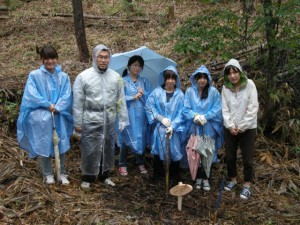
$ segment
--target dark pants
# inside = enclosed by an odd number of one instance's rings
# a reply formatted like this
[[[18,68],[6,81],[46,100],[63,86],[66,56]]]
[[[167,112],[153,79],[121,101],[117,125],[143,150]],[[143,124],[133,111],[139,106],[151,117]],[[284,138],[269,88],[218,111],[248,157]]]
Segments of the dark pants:
[[[106,171],[102,173],[103,161],[102,162],[103,158],[102,156],[101,159],[99,170],[98,179],[102,182],[107,178],[109,177],[109,173],[111,172],[107,171]],[[91,183],[96,181],[97,177],[96,175],[83,175],[81,178],[83,182],[86,182]]]
[[[165,169],[162,159],[161,161],[158,155],[154,155],[153,164],[153,177],[158,179],[160,177],[164,177],[165,175]],[[180,176],[180,166],[179,168],[180,161],[171,161],[171,163],[169,169],[169,173],[170,177],[174,182],[175,183],[179,182]]]
[[[208,178],[205,172],[205,170],[202,164],[201,167],[198,167],[197,175],[196,178],[198,179],[202,179],[206,180],[211,178],[212,170],[212,165],[210,168],[210,173]]]
[[[253,160],[255,151],[255,147],[256,129],[251,129],[247,130],[243,133],[239,133],[238,135],[232,135],[228,129],[224,128],[225,151],[226,155],[227,168],[228,176],[231,177],[236,177],[237,175],[237,168],[236,164],[237,158],[237,154],[238,144],[240,148],[242,155],[244,174],[244,182],[251,182],[253,179],[254,172],[253,165]]]

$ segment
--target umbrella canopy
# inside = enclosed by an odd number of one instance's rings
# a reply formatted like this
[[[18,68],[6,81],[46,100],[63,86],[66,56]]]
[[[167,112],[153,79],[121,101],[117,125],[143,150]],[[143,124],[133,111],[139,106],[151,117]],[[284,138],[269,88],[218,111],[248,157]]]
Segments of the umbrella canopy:
[[[190,138],[186,147],[188,162],[190,170],[191,176],[192,176],[192,180],[195,180],[197,175],[198,168],[200,160],[200,155],[195,149],[198,144],[199,138],[200,137],[192,134],[190,137]]]
[[[174,61],[163,56],[157,53],[145,46],[144,46],[137,49],[130,51],[122,53],[117,53],[112,55],[112,58],[109,67],[117,72],[122,75],[123,72],[126,68],[130,57],[136,55],[140,55],[144,60],[144,67],[140,75],[146,78],[150,81],[154,88],[157,87],[158,83],[159,77],[160,72],[168,66],[172,66],[176,67],[177,65]]]

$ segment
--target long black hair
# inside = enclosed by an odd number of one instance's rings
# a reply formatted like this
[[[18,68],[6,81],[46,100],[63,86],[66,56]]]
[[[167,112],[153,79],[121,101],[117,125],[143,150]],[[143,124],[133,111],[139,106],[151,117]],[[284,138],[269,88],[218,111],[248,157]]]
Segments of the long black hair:
[[[194,78],[196,82],[201,78],[203,77],[208,81],[205,87],[204,87],[200,97],[202,98],[200,99],[206,99],[208,96],[208,90],[210,85],[209,82],[208,75],[205,73],[200,73],[200,72],[196,74],[195,73]]]
[[[127,67],[129,67],[134,63],[136,62],[140,62],[139,63],[143,69],[144,65],[144,59],[139,55],[135,55],[131,57],[130,57],[128,61]],[[123,71],[122,76],[122,77],[126,76],[128,73],[128,72],[127,68]]]
[[[166,80],[172,78],[170,79],[175,79],[173,80],[177,81],[177,75],[171,70],[165,70],[163,73],[164,83],[160,86],[164,89],[166,84]],[[176,90],[176,83],[174,87]]]

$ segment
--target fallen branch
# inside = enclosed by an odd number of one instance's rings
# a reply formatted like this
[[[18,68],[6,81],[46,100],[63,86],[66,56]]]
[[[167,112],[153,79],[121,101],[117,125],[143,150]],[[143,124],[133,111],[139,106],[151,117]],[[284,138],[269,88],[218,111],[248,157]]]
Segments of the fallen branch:
[[[96,19],[109,20],[113,20],[127,22],[133,22],[135,21],[148,23],[149,21],[149,19],[141,18],[130,18],[130,19],[118,17],[119,16],[97,16],[84,14],[84,18],[89,19]],[[42,13],[42,16],[62,17],[73,17],[73,15],[71,14],[66,14],[56,13],[54,14]]]

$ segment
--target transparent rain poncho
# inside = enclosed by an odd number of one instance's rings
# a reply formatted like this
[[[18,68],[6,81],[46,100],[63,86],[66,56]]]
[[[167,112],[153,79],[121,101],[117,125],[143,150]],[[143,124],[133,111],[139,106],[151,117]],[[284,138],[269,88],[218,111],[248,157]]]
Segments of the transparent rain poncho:
[[[184,95],[180,88],[180,79],[177,71],[175,67],[169,66],[160,73],[159,86],[152,92],[148,98],[146,105],[146,109],[148,120],[150,124],[155,124],[152,144],[151,149],[151,153],[155,155],[159,155],[160,159],[163,160],[165,159],[166,144],[166,127],[160,122],[156,119],[158,115],[170,119],[172,123],[173,133],[169,143],[170,143],[170,157],[169,157],[172,161],[176,161],[181,160],[182,156],[181,151],[181,137],[183,129],[181,122],[182,122],[181,118],[182,108],[183,110]],[[174,72],[177,76],[176,90],[175,90],[173,95],[167,103],[166,90],[161,87],[164,82],[163,74],[165,70],[170,70]]]
[[[149,126],[146,115],[145,110],[145,104],[147,99],[149,95],[153,89],[150,81],[146,78],[138,76],[135,84],[132,80],[128,74],[123,78],[125,85],[125,93],[129,119],[131,125],[126,127],[119,135],[119,141],[121,145],[124,144],[129,147],[130,147],[132,152],[136,154],[142,155],[144,152],[148,141],[146,139],[150,137],[149,130]],[[145,94],[141,98],[137,99],[133,99],[134,95],[138,94],[138,88],[142,88]]]
[[[97,45],[93,51],[93,67],[87,69],[78,75],[74,83],[73,92],[74,99],[73,102],[73,111],[75,127],[82,127],[81,142],[81,170],[84,175],[98,175],[101,164],[102,166],[102,172],[110,170],[114,167],[115,130],[116,117],[118,117],[118,127],[124,127],[129,124],[124,92],[124,85],[121,76],[117,73],[109,68],[105,71],[100,71],[96,62],[97,55],[104,49],[109,50],[105,45]]]
[[[187,89],[185,94],[183,115],[185,122],[185,129],[186,139],[188,139],[191,134],[200,135],[205,135],[215,140],[215,148],[213,162],[217,162],[217,151],[222,145],[223,141],[222,120],[221,97],[219,92],[216,88],[212,86],[212,79],[210,74],[207,68],[203,64],[191,75],[190,79],[192,86]],[[202,100],[199,95],[198,86],[195,79],[195,76],[198,72],[207,74],[208,78],[208,82],[210,85],[208,92],[208,97]],[[204,115],[207,122],[203,127],[193,122],[196,114]]]
[[[70,81],[68,75],[62,71],[60,66],[56,65],[53,73],[52,74],[47,71],[43,64],[39,69],[32,71],[29,75],[26,84],[20,109],[20,112],[17,123],[17,134],[20,147],[29,151],[31,159],[38,156],[49,157],[54,157],[54,150],[52,140],[52,133],[53,123],[51,113],[48,109],[51,104],[55,104],[55,107],[58,112],[55,113],[55,123],[57,132],[60,139],[58,146],[60,155],[66,152],[70,149],[70,137],[73,131],[73,120],[71,114],[70,115],[72,100]]]

